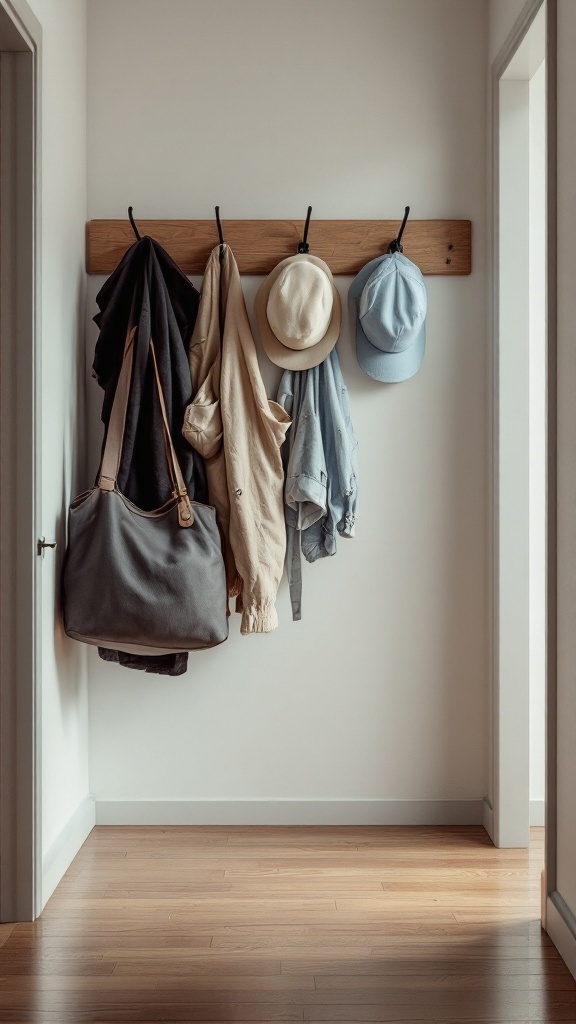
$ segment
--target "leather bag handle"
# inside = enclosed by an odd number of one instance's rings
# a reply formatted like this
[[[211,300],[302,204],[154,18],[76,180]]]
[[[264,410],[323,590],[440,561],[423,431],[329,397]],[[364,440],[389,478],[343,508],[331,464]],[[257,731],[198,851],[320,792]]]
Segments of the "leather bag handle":
[[[135,327],[129,331],[126,340],[122,365],[114,397],[98,483],[100,490],[113,491],[116,487],[120,464],[134,357],[134,339],[136,331]],[[171,436],[163,391],[159,374],[153,340],[149,339],[152,356],[156,383],[163,422],[164,443],[168,466],[173,489],[172,494],[178,501],[178,515],[179,525],[185,528],[193,525],[194,519],[191,503]]]

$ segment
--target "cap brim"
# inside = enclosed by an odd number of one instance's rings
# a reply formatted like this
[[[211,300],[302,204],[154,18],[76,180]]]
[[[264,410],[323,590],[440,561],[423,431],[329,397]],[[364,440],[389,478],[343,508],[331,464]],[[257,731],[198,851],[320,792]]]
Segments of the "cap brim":
[[[337,342],[341,328],[341,300],[335,286],[330,269],[324,261],[310,254],[303,253],[294,255],[280,262],[262,283],[256,295],[254,307],[257,329],[263,349],[272,362],[284,369],[304,370],[317,366],[327,358]],[[292,349],[282,344],[273,332],[268,321],[267,312],[268,299],[272,286],[284,267],[294,262],[304,260],[313,263],[328,275],[332,287],[333,299],[331,319],[326,333],[318,343],[305,349]]]
[[[400,352],[394,353],[383,352],[370,343],[362,329],[359,319],[357,317],[356,326],[356,349],[358,362],[362,370],[374,380],[387,383],[395,383],[404,381],[416,374],[422,364],[425,352],[425,323],[423,323],[415,341],[410,347]]]

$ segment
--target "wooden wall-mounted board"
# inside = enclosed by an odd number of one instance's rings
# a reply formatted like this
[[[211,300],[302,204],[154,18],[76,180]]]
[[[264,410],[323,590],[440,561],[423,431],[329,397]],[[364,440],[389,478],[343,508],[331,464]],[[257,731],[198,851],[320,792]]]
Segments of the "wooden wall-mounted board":
[[[308,238],[310,252],[326,261],[334,274],[354,275],[369,261],[385,253],[399,230],[399,221],[355,220],[311,220]],[[471,273],[471,222],[466,220],[408,220],[402,240],[405,254],[418,265],[424,274],[466,275]],[[266,275],[283,259],[295,253],[303,231],[302,220],[224,220],[222,224],[224,237],[234,253],[241,274]],[[149,234],[162,245],[186,274],[203,274],[211,249],[218,243],[216,223],[212,220],[136,220],[141,235]],[[112,272],[134,240],[132,228],[127,220],[91,220],[87,226],[87,273],[107,275]]]

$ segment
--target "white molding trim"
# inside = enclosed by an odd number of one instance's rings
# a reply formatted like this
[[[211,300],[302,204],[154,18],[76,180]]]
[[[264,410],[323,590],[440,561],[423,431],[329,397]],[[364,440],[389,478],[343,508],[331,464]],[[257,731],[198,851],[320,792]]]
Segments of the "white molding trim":
[[[545,800],[530,800],[530,827],[545,827],[546,804]],[[494,809],[489,799],[485,798],[483,801],[483,825],[492,842],[494,842]]]
[[[95,825],[96,821],[96,809],[94,800],[90,797],[86,797],[79,805],[42,859],[42,909],[55,889]]]
[[[490,839],[494,844],[494,809],[492,804],[487,797],[482,801],[483,819],[483,825]]]
[[[572,974],[576,979],[576,919],[558,891],[554,891],[548,897],[546,905],[546,931]]]
[[[545,825],[546,803],[544,799],[540,800],[530,800],[530,825],[537,827],[544,827]]]
[[[501,676],[501,657],[506,648],[500,633],[501,599],[501,567],[503,563],[501,544],[500,445],[500,413],[499,400],[501,377],[499,339],[499,245],[499,178],[500,166],[499,137],[499,82],[530,28],[545,0],[527,0],[491,67],[489,115],[489,158],[487,170],[489,181],[488,216],[488,254],[491,265],[488,279],[489,311],[488,325],[491,332],[489,393],[491,402],[490,449],[491,468],[490,489],[491,508],[490,523],[491,553],[489,586],[490,590],[491,684],[492,694],[491,733],[493,748],[491,775],[493,802],[491,839],[497,847],[526,848],[529,844],[529,802],[528,798],[529,766],[527,747],[523,751],[522,762],[505,757],[512,737],[517,735],[519,710],[524,717],[528,710],[528,693],[522,694],[519,706],[518,694],[511,691],[515,681]]]
[[[294,800],[290,799],[216,800],[114,800],[96,799],[96,825],[230,825],[395,825],[400,826],[483,825],[483,803],[482,799],[460,800]]]

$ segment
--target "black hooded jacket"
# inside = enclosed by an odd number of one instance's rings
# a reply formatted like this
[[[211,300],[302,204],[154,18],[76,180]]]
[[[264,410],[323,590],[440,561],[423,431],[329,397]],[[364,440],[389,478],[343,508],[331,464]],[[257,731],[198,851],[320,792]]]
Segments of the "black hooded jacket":
[[[127,331],[136,325],[134,364],[118,483],[120,491],[137,506],[148,511],[158,508],[171,498],[172,488],[165,453],[161,414],[150,351],[150,339],[153,341],[174,444],[191,498],[205,503],[207,494],[203,461],[181,435],[184,412],[193,395],[188,358],[188,343],[194,327],[200,297],[198,291],[161,246],[147,235],[133,244],[96,296],[99,312],[93,319],[101,331],[95,349],[93,373],[105,393],[102,408],[102,421],[107,428],[123,357]],[[187,655],[144,656],[99,649],[100,657],[132,668],[172,675],[180,674],[186,669]]]

